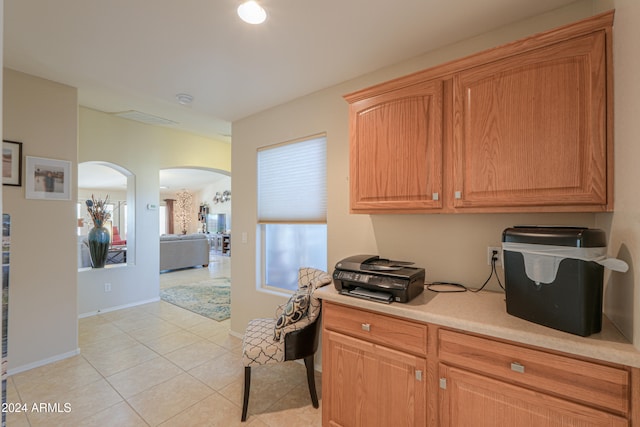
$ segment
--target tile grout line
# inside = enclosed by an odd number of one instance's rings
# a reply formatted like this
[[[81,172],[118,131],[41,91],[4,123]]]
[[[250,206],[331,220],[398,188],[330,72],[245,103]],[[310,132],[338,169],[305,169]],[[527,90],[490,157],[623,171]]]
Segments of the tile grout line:
[[[123,400],[114,404],[104,410],[110,409],[123,402],[148,426],[151,426],[148,420],[139,412],[132,405],[129,400],[156,386],[163,384],[173,379],[180,374],[173,376],[150,387],[149,389],[143,390],[127,398],[121,394],[109,380],[109,379],[102,374],[85,356],[81,354],[85,361],[90,364],[115,393]],[[155,350],[131,335],[126,331],[116,325],[112,325],[119,329],[124,334],[128,336],[140,345],[145,347],[157,355],[157,358],[161,358],[168,362],[180,370],[181,373],[188,374],[185,370]],[[109,377],[137,367],[153,359],[149,359],[138,364],[113,373]],[[92,414],[79,421],[85,420],[95,415],[96,414]],[[103,319],[112,324],[114,322],[107,319]],[[159,320],[165,320],[157,316],[156,316]],[[179,415],[182,411],[180,413],[173,415],[175,416]],[[165,423],[167,420],[163,420]]]
[[[126,403],[129,408],[140,417],[147,426],[150,426],[146,419],[143,418],[142,415],[137,412],[128,401],[99,370],[81,353],[81,355],[84,359],[102,378],[109,386],[122,400],[122,401],[115,403],[102,411],[101,412],[111,409],[122,402]],[[80,420],[83,421],[90,418],[97,414],[92,414]]]
[[[87,359],[85,359],[134,412],[148,425],[150,425],[148,421],[132,406],[129,400],[147,391],[151,388],[164,384],[182,374],[187,375],[201,384],[211,391],[211,393],[167,419],[162,421],[162,423],[166,422],[178,416],[192,407],[200,403],[214,394],[221,396],[235,406],[237,405],[218,392],[186,370],[155,350],[128,333],[144,328],[134,329],[127,331],[116,325],[110,319],[103,319],[107,322],[112,324],[124,334],[128,336],[139,344],[147,348],[158,356],[177,368],[181,371],[181,373],[158,383],[127,398],[125,398],[103,374]],[[198,337],[203,341],[210,342],[215,345],[219,345],[204,337],[197,335],[181,325],[171,322],[152,312],[144,311],[149,314],[163,321],[167,321],[177,327],[183,332],[188,332]],[[110,377],[117,374],[136,367],[140,366],[149,360],[114,373]],[[231,350],[221,346],[219,347],[226,353],[231,353]],[[205,361],[198,365],[191,368],[191,370],[196,368],[209,361]],[[199,322],[192,326],[192,327],[204,322],[208,318],[204,318],[203,322]],[[166,337],[172,333],[169,333],[156,338]],[[188,346],[186,345],[171,351],[175,351]],[[120,403],[119,402],[109,407],[111,408]],[[94,415],[92,415],[85,418],[86,419]]]

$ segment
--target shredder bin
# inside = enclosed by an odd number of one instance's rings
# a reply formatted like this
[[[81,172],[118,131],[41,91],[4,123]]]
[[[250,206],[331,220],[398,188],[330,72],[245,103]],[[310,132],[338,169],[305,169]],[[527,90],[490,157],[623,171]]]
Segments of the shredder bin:
[[[513,227],[503,231],[503,245],[506,303],[507,313],[526,320],[559,330],[582,336],[600,332],[602,323],[602,303],[604,266],[593,260],[603,258],[606,253],[606,236],[602,230],[576,227]]]

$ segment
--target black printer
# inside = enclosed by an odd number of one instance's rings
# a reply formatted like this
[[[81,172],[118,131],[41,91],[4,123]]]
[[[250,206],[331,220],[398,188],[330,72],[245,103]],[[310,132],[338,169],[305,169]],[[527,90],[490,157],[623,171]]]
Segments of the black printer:
[[[382,259],[374,255],[356,255],[343,259],[337,263],[333,275],[334,287],[342,294],[387,303],[394,301],[406,303],[424,291],[425,270],[421,268],[408,267],[414,263],[402,261],[393,261],[386,259]]]

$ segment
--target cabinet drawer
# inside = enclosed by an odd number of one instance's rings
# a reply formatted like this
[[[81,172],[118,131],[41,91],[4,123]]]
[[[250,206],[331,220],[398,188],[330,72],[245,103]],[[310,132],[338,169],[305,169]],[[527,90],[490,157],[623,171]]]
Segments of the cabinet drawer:
[[[442,362],[466,368],[531,388],[625,415],[629,413],[629,401],[630,385],[629,374],[626,370],[531,349],[447,330],[439,330],[439,357]]]
[[[422,356],[426,355],[427,349],[427,325],[400,319],[359,309],[323,303],[323,324],[325,328],[353,336],[362,338],[369,341]]]

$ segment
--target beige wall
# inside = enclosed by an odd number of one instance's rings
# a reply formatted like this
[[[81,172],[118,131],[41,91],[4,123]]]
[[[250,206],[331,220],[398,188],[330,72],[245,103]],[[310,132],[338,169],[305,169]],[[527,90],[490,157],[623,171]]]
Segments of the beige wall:
[[[3,210],[12,216],[11,260],[9,302],[8,347],[8,370],[24,369],[75,354],[78,350],[77,305],[77,275],[75,202],[77,181],[77,92],[75,88],[5,69],[4,74],[3,118],[4,126],[3,138],[23,142],[23,155],[72,161],[72,196],[70,201],[25,200],[24,172],[22,187],[3,187]]]
[[[132,189],[128,197],[127,265],[78,271],[78,313],[83,316],[153,300],[159,298],[159,223],[158,210],[147,210],[147,204],[160,205],[159,178],[160,169],[180,167],[206,168],[229,172],[231,167],[230,154],[230,144],[167,128],[148,125],[85,108],[80,108],[79,162],[102,161],[118,165],[132,174]],[[111,282],[111,292],[104,292],[104,285]]]
[[[633,340],[634,345],[640,349],[640,198],[638,194],[638,186],[640,182],[640,145],[638,141],[640,134],[640,122],[638,118],[640,111],[640,57],[636,44],[640,38],[640,3],[636,0],[615,0],[614,42],[615,108],[615,213],[598,215],[598,226],[609,231],[609,253],[625,260],[630,266],[630,271],[624,274],[614,273],[608,276],[605,291],[605,311],[627,337]]]
[[[231,329],[241,335],[251,317],[272,316],[274,307],[286,300],[286,296],[257,291],[256,252],[256,149],[263,146],[323,132],[327,133],[328,169],[328,269],[331,273],[336,262],[347,256],[360,253],[369,253],[391,258],[409,260],[426,269],[427,281],[442,280],[460,282],[470,286],[480,286],[488,276],[489,268],[486,263],[486,247],[500,245],[502,230],[516,224],[540,224],[596,226],[596,214],[497,214],[349,215],[348,210],[348,107],[342,95],[362,88],[451,60],[587,17],[597,12],[593,1],[579,1],[565,8],[464,41],[304,97],[233,123],[232,164],[234,171],[232,186],[233,206],[232,320]],[[629,70],[626,84],[632,84],[631,76],[638,75],[638,70]],[[639,40],[637,33],[624,42],[631,49],[632,40]],[[239,237],[245,231],[249,237],[247,243],[242,244]],[[626,2],[627,9],[635,8],[630,0]],[[494,280],[488,289],[498,290]],[[637,295],[639,286],[634,282]]]

